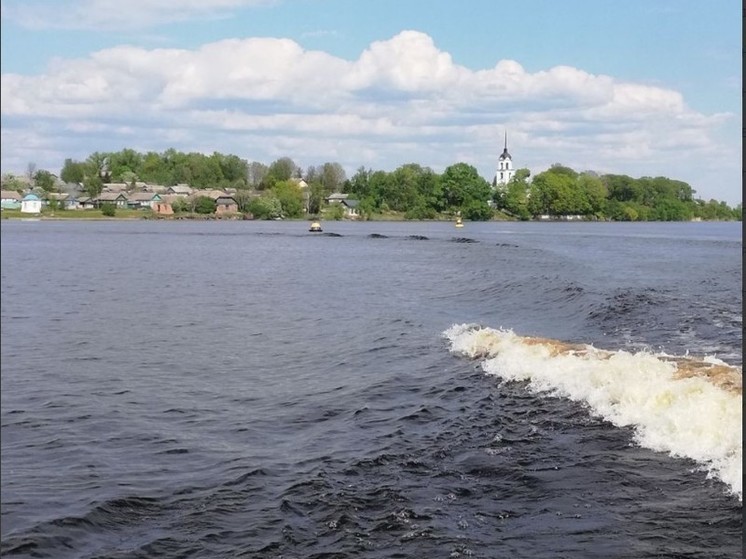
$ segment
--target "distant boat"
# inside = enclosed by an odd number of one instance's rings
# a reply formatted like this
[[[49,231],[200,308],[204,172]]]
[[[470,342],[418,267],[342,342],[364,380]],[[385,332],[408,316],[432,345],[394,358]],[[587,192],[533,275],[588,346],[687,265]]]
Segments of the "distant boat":
[[[311,223],[309,230],[311,232],[322,232],[322,228],[319,222],[315,221]]]

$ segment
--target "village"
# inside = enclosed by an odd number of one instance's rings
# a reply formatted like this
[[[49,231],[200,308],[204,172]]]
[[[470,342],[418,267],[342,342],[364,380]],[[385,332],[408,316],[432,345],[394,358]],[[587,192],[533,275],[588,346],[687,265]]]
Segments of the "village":
[[[40,188],[31,188],[24,194],[11,190],[1,190],[1,210],[20,210],[22,214],[39,215],[44,209],[81,211],[90,210],[100,210],[107,207],[117,209],[141,210],[162,217],[174,216],[180,208],[194,211],[199,199],[208,199],[214,204],[214,211],[209,212],[217,217],[235,218],[245,216],[239,209],[238,190],[234,188],[218,189],[197,189],[183,183],[171,186],[155,185],[142,182],[128,183],[104,183],[100,194],[92,197],[85,194],[82,185],[59,182],[57,192],[47,192]],[[357,200],[350,199],[348,194],[335,192],[323,198],[327,206],[339,205],[343,219],[354,219],[358,218]],[[301,179],[291,179],[301,191],[307,212],[309,194],[307,183]]]

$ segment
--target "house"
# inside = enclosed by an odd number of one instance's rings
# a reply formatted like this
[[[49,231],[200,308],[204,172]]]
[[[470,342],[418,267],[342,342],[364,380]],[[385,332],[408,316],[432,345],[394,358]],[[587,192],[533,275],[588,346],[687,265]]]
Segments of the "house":
[[[103,185],[102,192],[118,193],[127,191],[130,186],[126,183],[105,183]]]
[[[154,201],[153,202],[151,207],[154,212],[159,215],[168,216],[175,214],[172,205],[173,201],[179,197],[175,195],[159,195],[159,199]]]
[[[40,198],[34,194],[30,193],[25,196],[21,201],[21,213],[31,213],[36,214],[41,213],[42,206],[42,202]]]
[[[149,192],[137,192],[127,195],[127,206],[134,209],[142,209],[153,208],[153,204],[161,200],[161,196],[157,193]]]
[[[359,200],[344,199],[340,203],[345,209],[345,217],[352,219],[357,219],[359,216],[359,208],[358,210]]]
[[[69,196],[69,194],[65,192],[61,193],[57,192],[49,192],[44,195],[42,199],[43,206],[50,206],[50,202],[53,206],[56,202],[56,207],[64,207],[64,202]]]
[[[128,204],[128,199],[127,195],[121,192],[100,192],[102,193],[92,200],[96,207],[100,207],[106,204],[114,204],[118,208],[126,208]]]
[[[215,190],[194,190],[190,197],[191,200],[201,197],[206,197],[215,201],[216,205],[215,214],[238,213],[238,207],[237,200],[231,195],[221,190],[213,189]]]
[[[2,190],[0,194],[1,201],[1,205],[2,209],[21,209],[22,196],[18,192],[10,190]]]
[[[183,184],[179,184],[177,185],[168,187],[165,192],[168,195],[175,195],[183,197],[187,197],[193,193],[193,189],[187,185]]]
[[[348,198],[349,194],[337,193],[333,193],[325,198],[326,204],[340,203]]]
[[[135,184],[136,188],[143,192],[150,192],[154,193],[165,194],[167,190],[167,187],[160,185],[150,184],[143,182],[136,182]]]
[[[80,196],[77,201],[78,203],[78,209],[94,209],[95,205],[94,200],[89,196]]]
[[[215,213],[219,215],[231,213],[238,213],[238,206],[237,202],[233,196],[226,194],[219,196],[215,199],[216,205],[216,209]]]
[[[324,199],[329,205],[338,204],[344,208],[344,215],[346,218],[355,219],[359,216],[359,211],[358,209],[359,201],[350,199],[348,194],[340,193],[332,193]]]
[[[83,208],[78,198],[74,194],[70,193],[61,201],[61,207],[67,210],[76,210]]]

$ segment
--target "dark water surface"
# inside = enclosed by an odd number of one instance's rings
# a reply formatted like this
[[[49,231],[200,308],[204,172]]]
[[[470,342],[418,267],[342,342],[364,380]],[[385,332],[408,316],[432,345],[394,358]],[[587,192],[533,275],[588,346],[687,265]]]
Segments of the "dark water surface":
[[[460,230],[447,223],[324,223],[325,234],[310,234],[304,222],[2,222],[2,555],[10,557],[95,558],[174,557],[363,557],[692,558],[741,557],[743,524],[741,497],[693,461],[635,445],[632,429],[614,427],[576,402],[535,394],[520,383],[502,382],[449,351],[443,332],[455,324],[470,323],[616,350],[708,355],[742,366],[742,248],[740,223],[608,224],[468,223]]]

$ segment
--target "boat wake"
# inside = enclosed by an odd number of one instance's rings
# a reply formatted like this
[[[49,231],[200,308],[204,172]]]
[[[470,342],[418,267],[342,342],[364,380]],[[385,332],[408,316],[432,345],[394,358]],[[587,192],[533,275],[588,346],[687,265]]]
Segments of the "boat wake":
[[[742,370],[713,357],[672,356],[660,353],[602,350],[586,344],[572,344],[550,339],[519,336],[510,330],[486,328],[472,323],[453,326],[444,332],[452,353],[481,361],[483,371],[507,381],[525,381],[530,390],[585,403],[593,413],[620,427],[625,426],[634,428],[637,443],[652,450],[666,452],[675,457],[687,457],[702,465],[708,473],[728,485],[732,494],[742,501]]]

